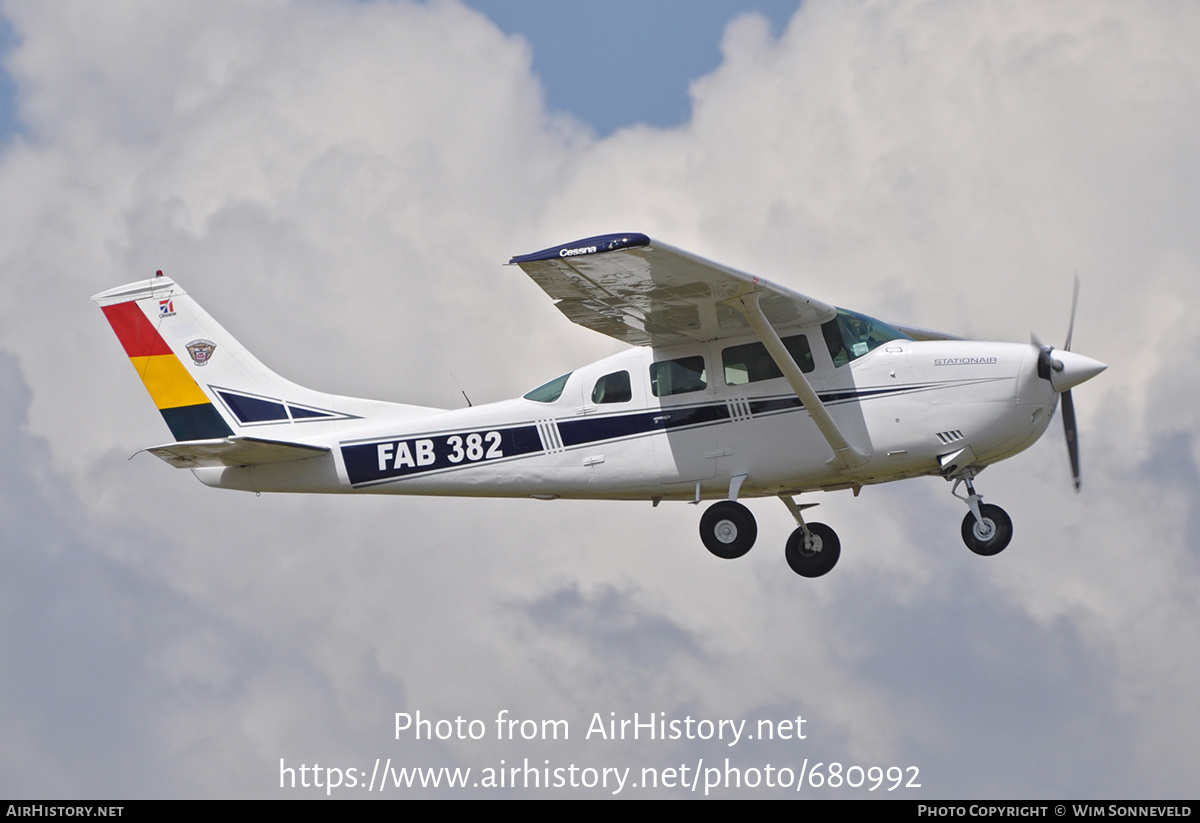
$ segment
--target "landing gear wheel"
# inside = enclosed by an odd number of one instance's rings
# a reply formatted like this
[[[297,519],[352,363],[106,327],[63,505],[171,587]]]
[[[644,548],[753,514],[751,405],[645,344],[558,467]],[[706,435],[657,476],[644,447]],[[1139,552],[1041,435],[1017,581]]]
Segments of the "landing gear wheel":
[[[710,552],[723,559],[733,559],[745,555],[754,544],[757,534],[757,526],[753,514],[742,504],[731,501],[721,501],[714,504],[705,511],[700,522],[700,533],[703,543]]]
[[[791,535],[786,543],[785,557],[791,569],[799,575],[810,578],[820,577],[832,570],[840,556],[840,542],[833,529],[823,523],[809,523],[807,535],[804,528],[797,528]]]
[[[982,522],[977,521],[973,513],[968,512],[962,523],[961,532],[963,541],[970,550],[981,556],[991,556],[997,554],[1006,548],[1012,538],[1012,522],[1006,512],[998,506],[987,504],[980,504],[980,511]]]

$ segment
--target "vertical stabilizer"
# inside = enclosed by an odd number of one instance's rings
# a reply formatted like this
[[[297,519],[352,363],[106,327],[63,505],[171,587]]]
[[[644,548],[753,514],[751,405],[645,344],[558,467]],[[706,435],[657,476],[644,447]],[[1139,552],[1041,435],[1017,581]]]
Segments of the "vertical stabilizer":
[[[159,273],[156,277],[108,290],[91,297],[101,308],[176,440],[191,441],[242,435],[294,440],[322,430],[320,424],[360,419],[383,411],[394,417],[420,416],[436,410],[426,408],[337,396],[306,389],[275,374],[250,353],[175,282]]]
[[[100,293],[91,299],[100,306],[176,440],[196,440],[232,436],[233,430],[160,331],[163,320],[178,318],[176,304],[184,294],[173,281],[164,276]],[[206,353],[196,350],[201,363],[214,352],[211,341],[202,341],[210,347]]]

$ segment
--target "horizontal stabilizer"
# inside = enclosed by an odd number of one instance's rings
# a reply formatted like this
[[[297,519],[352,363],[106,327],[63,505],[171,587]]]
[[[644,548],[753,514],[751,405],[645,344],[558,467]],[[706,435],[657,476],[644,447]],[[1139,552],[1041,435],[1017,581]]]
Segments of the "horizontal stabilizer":
[[[226,438],[184,441],[149,448],[145,450],[177,468],[189,469],[226,466],[236,467],[289,462],[315,458],[331,450],[325,447],[247,437],[234,436]]]

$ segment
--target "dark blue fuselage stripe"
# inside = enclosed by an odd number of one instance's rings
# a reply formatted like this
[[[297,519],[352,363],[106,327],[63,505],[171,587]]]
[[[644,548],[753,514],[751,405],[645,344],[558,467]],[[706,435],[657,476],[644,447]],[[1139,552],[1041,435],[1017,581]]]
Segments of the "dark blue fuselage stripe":
[[[351,484],[355,486],[435,471],[481,465],[490,461],[487,441],[481,446],[484,456],[478,460],[449,458],[465,448],[465,437],[499,435],[496,457],[511,458],[545,452],[535,423],[512,427],[423,436],[411,435],[340,446]],[[731,420],[727,400],[695,406],[666,407],[629,413],[556,420],[563,447],[568,448],[661,432],[719,424]],[[874,389],[829,391],[819,395],[823,403],[834,404],[854,400],[926,390],[932,383]],[[802,409],[804,404],[795,396],[747,400],[752,416]],[[432,452],[426,447],[423,463],[418,455],[418,441],[433,442]],[[412,460],[400,457],[403,444]],[[453,438],[459,439],[457,445],[450,443]]]
[[[727,406],[723,403],[700,406],[667,408],[630,414],[565,420],[557,421],[564,447],[568,447],[631,436],[656,431],[663,431],[724,421],[730,418]]]

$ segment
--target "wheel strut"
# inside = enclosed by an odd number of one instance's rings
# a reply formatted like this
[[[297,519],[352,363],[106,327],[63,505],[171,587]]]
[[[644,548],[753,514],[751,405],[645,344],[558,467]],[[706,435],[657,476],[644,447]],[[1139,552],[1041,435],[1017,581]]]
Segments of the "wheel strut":
[[[784,494],[777,495],[791,513],[801,529],[807,533],[808,529],[802,514],[803,510],[815,507],[819,505],[818,503],[797,504],[794,500],[792,496]]]
[[[967,470],[961,476],[957,478],[951,492],[953,496],[966,502],[978,525],[986,530],[985,521],[980,508],[983,497],[974,488],[972,480],[975,475],[974,470]],[[958,486],[962,484],[966,485],[969,494],[965,496],[957,493]]]

